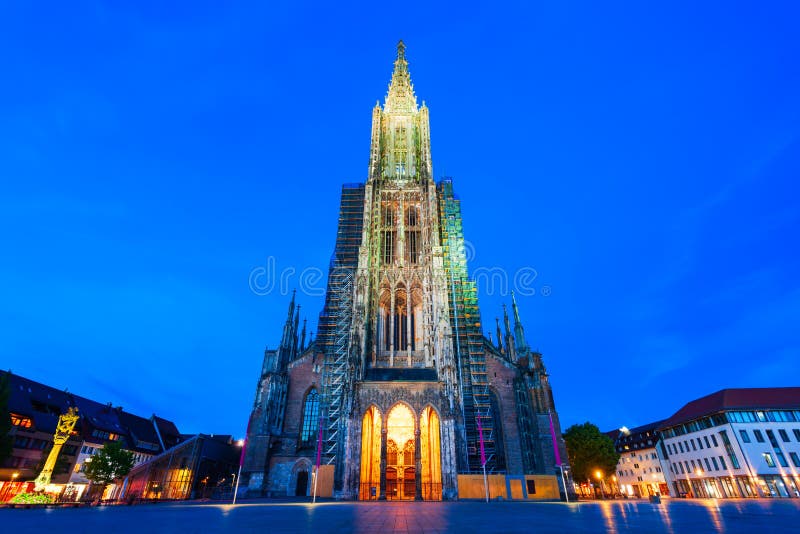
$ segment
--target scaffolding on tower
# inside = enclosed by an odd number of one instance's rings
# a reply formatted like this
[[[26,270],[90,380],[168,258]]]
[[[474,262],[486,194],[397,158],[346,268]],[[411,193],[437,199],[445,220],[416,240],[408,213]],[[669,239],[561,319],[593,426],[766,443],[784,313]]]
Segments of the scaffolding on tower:
[[[324,356],[322,376],[322,456],[325,463],[335,465],[343,458],[344,434],[347,393],[353,384],[349,369],[349,349],[351,340],[354,285],[354,279],[358,258],[358,250],[362,239],[364,195],[364,184],[347,184],[342,187],[336,245],[329,267],[328,286],[324,308],[319,317],[317,343]],[[336,468],[337,475],[342,471]]]
[[[478,415],[481,419],[487,472],[502,472],[505,466],[498,465],[496,452],[494,415],[492,411],[482,336],[480,313],[477,300],[477,287],[475,281],[469,279],[463,234],[460,201],[453,193],[452,179],[444,179],[438,183],[441,241],[444,253],[444,265],[448,274],[451,315],[451,327],[454,334],[454,348],[458,362],[463,406],[467,451],[466,472],[480,472],[482,468],[479,442]]]

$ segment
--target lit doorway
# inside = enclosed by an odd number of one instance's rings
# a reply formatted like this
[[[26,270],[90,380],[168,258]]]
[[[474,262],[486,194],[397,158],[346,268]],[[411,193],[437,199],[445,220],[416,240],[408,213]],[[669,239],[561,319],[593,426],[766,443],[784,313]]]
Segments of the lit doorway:
[[[422,499],[427,500],[441,500],[442,496],[441,462],[440,429],[440,423],[438,415],[430,406],[423,410],[420,420],[421,470],[421,479]]]
[[[386,479],[386,496],[388,500],[414,500],[416,492],[416,467],[415,456],[414,415],[407,406],[398,403],[389,413],[387,418]]]
[[[366,412],[362,420],[362,438],[361,459],[360,492],[359,499],[364,500],[378,500],[380,492],[381,445],[381,415],[378,409],[372,406]]]

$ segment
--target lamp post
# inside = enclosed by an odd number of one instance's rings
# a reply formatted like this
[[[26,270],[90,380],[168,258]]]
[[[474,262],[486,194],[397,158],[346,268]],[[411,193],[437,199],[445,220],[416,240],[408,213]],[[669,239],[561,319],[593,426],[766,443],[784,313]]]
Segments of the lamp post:
[[[568,489],[566,485],[566,480],[564,471],[563,464],[557,464],[556,467],[559,468],[561,476],[563,487],[564,485],[565,495],[565,500],[568,504],[569,500]]]
[[[234,506],[236,503],[236,501],[238,490],[241,475],[242,465],[242,461],[240,460],[238,471],[238,475],[234,475],[235,477],[235,485],[232,503]],[[241,439],[237,441],[237,446],[243,447],[245,441]]]
[[[604,499],[605,497],[605,489],[603,479],[603,474],[601,470],[596,470],[595,473],[595,477],[599,480],[601,488],[601,492]]]

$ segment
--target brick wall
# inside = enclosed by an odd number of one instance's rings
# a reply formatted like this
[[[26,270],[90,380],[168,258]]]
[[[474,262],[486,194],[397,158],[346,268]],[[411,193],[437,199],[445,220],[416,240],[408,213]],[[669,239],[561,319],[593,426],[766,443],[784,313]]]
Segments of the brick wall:
[[[503,443],[506,455],[506,471],[510,474],[522,474],[524,470],[522,462],[521,442],[518,424],[514,391],[514,379],[517,373],[513,367],[491,354],[486,354],[486,362],[489,385],[497,396],[501,414],[500,421],[503,436]]]

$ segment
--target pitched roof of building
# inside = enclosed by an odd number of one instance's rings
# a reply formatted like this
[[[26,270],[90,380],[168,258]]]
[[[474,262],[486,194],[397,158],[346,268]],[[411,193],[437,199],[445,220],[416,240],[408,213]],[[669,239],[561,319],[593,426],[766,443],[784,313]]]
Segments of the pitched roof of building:
[[[692,401],[688,403],[661,424],[659,428],[665,428],[727,410],[786,409],[800,409],[800,387],[780,387],[778,388],[736,388],[724,389]]]
[[[661,420],[623,431],[621,428],[614,439],[616,448],[618,452],[623,452],[627,450],[654,447],[658,437],[658,430],[663,422]]]
[[[51,434],[55,431],[59,416],[71,406],[77,406],[80,418],[75,427],[75,431],[84,439],[91,442],[106,442],[106,437],[93,436],[92,431],[96,429],[105,432],[122,435],[127,438],[131,429],[137,432],[145,432],[139,420],[146,422],[152,430],[153,424],[148,420],[123,411],[120,407],[113,407],[111,403],[105,404],[94,401],[14,374],[10,374],[10,386],[9,411],[30,417],[36,429]],[[165,446],[170,447],[180,439],[180,434],[173,422],[157,417],[158,429],[165,434]],[[132,440],[126,439],[130,448],[136,448]],[[158,439],[154,438],[152,442],[158,444]],[[139,438],[148,441],[152,440],[147,438]]]

